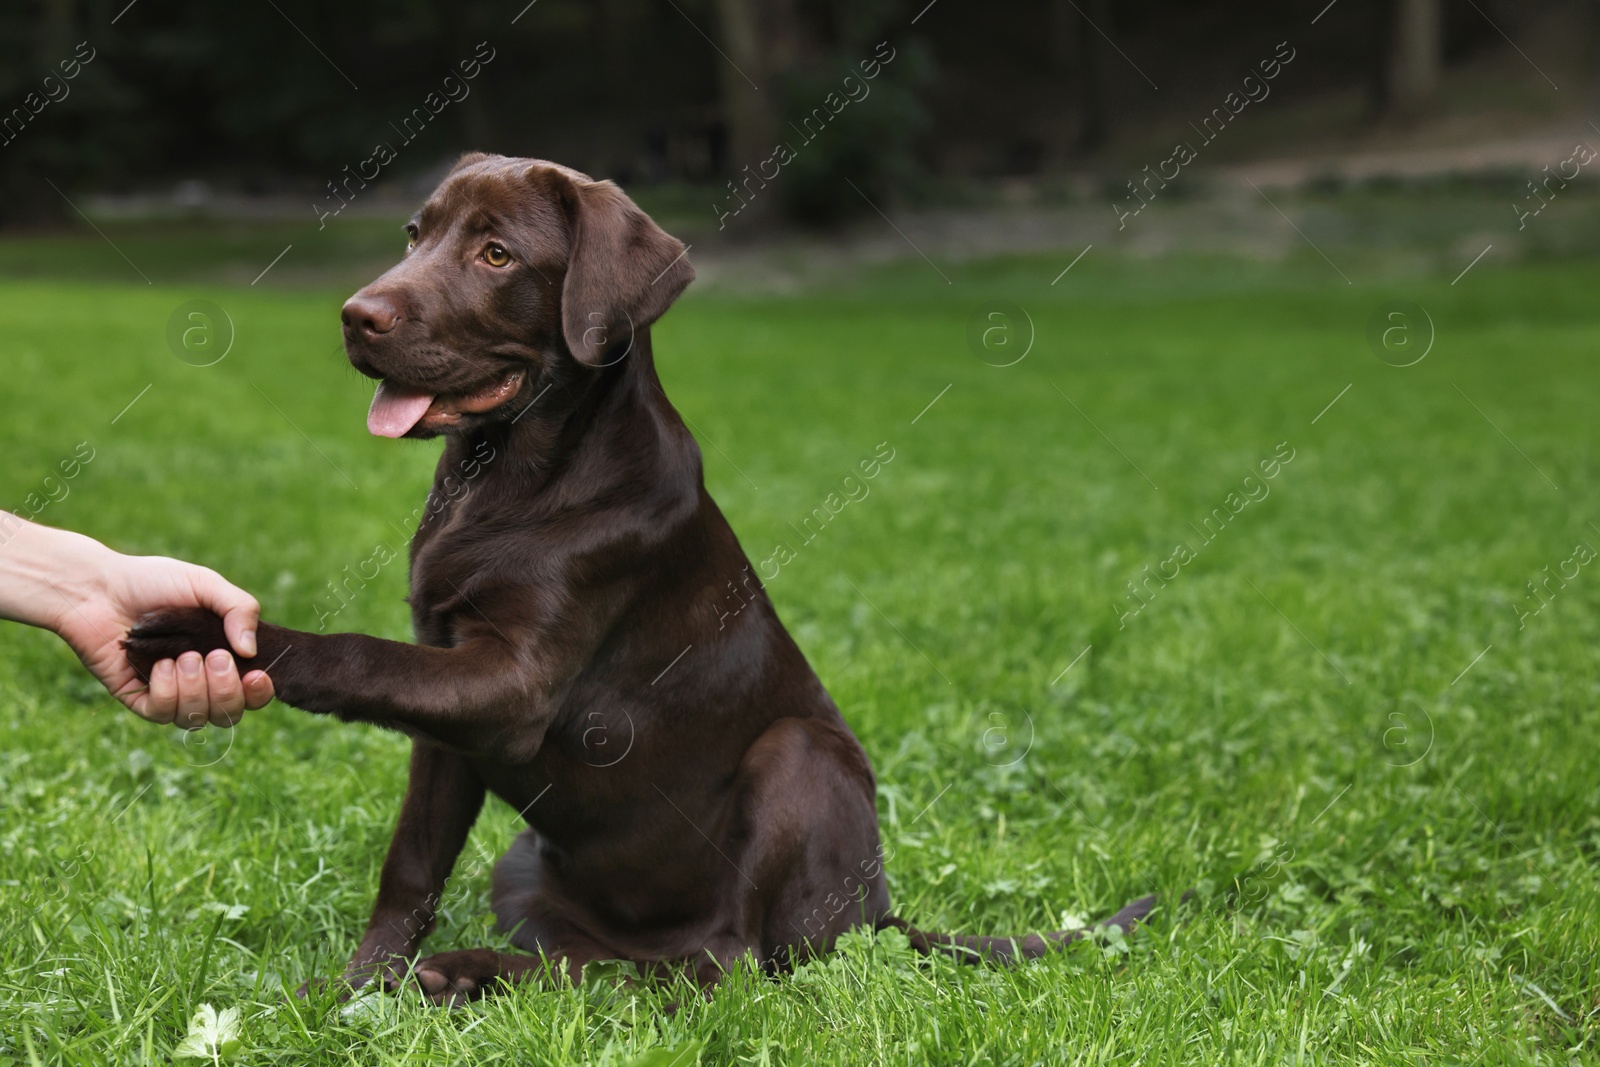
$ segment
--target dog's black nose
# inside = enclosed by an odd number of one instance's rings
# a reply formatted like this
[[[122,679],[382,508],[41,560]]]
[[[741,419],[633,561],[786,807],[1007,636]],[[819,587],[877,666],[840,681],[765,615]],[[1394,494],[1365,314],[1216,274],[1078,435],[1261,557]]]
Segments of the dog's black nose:
[[[344,304],[341,313],[341,320],[347,334],[358,334],[362,339],[373,340],[393,329],[399,317],[398,309],[384,296],[358,293]]]

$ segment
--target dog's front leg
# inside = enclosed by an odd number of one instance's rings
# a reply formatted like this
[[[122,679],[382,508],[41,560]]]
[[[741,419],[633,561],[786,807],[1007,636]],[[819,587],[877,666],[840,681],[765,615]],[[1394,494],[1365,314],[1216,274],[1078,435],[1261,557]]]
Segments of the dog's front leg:
[[[486,788],[467,758],[420,739],[413,743],[407,791],[380,876],[378,893],[365,934],[343,977],[356,989],[377,977],[392,986],[401,980],[422,939],[432,931],[437,914],[445,902],[450,873],[481,808]]]
[[[449,647],[410,644],[351,633],[313,634],[262,623],[258,627],[258,656],[239,661],[241,671],[259,667],[268,671],[280,700],[307,711],[385,726],[446,744],[456,751],[503,760],[524,761],[535,756],[559,698],[567,666],[584,661],[583,649],[561,649],[534,634],[526,622],[466,618],[456,625],[457,643]],[[174,609],[147,614],[123,641],[130,664],[147,675],[154,662],[192,649],[204,653],[228,646],[219,618],[204,609]]]

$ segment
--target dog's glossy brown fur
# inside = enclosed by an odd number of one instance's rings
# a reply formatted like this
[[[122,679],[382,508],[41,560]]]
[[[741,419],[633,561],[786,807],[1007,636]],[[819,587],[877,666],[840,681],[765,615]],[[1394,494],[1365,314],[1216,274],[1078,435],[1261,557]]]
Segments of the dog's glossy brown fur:
[[[864,752],[750,572],[747,556],[703,484],[699,448],[663,393],[652,361],[650,327],[694,277],[683,250],[614,186],[543,161],[474,155],[460,161],[412,222],[415,243],[403,260],[345,305],[346,351],[361,372],[424,392],[465,397],[498,380],[521,381],[513,397],[489,411],[445,412],[412,434],[447,436],[428,506],[411,548],[410,601],[418,644],[298,632],[263,623],[254,665],[269,665],[280,699],[306,711],[398,729],[414,738],[410,779],[366,933],[345,974],[352,984],[400,979],[430,928],[448,876],[488,791],[520,811],[528,825],[494,872],[494,912],[522,956],[487,949],[437,954],[415,963],[416,978],[437,1001],[478,995],[496,979],[517,980],[553,964],[573,974],[590,959],[626,959],[645,969],[685,968],[705,985],[746,953],[772,969],[792,964],[856,925],[901,925],[916,945],[1001,961],[1039,954],[1076,932],[1012,939],[925,935],[891,918],[880,855],[873,772]],[[125,643],[138,667],[186,649],[225,647],[219,624],[203,612],[149,616]],[[727,618],[717,607],[730,581],[742,587],[749,607]],[[1109,919],[1126,927],[1150,909],[1147,899]],[[504,247],[512,262],[495,267],[483,257],[487,242]]]

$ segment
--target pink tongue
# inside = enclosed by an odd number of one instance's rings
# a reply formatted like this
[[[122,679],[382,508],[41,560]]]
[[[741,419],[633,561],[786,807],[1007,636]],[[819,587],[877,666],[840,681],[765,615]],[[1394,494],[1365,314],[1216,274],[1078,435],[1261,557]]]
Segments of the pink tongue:
[[[378,386],[368,413],[367,424],[371,434],[388,438],[400,438],[422,419],[435,398],[432,394],[409,391],[383,380]]]

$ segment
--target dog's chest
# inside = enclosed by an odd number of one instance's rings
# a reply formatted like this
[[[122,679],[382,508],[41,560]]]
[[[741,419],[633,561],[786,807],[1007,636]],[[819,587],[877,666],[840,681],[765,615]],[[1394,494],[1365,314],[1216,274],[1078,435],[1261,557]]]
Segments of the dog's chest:
[[[462,587],[469,584],[473,569],[466,535],[470,529],[471,487],[463,486],[454,494],[445,494],[437,484],[430,492],[418,529],[412,540],[412,555],[408,601],[412,609],[414,629],[420,642],[447,648],[455,643],[451,618],[465,603]]]

